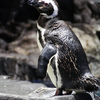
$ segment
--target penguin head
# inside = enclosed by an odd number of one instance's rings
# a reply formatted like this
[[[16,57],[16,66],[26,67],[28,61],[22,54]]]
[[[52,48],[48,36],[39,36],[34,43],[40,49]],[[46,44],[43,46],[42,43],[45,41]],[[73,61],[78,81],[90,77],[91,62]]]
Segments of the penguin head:
[[[58,7],[59,9],[58,4],[55,0],[28,0],[28,4],[35,7],[41,15],[43,15],[47,18],[52,18],[57,16],[58,14]]]

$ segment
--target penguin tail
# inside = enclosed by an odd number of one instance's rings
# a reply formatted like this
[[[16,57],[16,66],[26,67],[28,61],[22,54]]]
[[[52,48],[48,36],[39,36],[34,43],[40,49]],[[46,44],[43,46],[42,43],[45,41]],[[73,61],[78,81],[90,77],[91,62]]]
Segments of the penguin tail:
[[[100,90],[100,80],[98,79],[94,76],[93,77],[91,73],[89,76],[84,75],[81,81],[82,85],[82,86],[86,91],[90,92]]]

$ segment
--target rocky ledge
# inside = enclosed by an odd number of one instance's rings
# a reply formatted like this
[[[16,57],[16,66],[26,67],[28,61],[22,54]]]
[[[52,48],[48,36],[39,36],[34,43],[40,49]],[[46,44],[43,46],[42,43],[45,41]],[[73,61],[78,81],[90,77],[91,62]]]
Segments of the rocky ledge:
[[[8,76],[0,76],[0,100],[92,100],[89,94],[87,93],[83,93],[71,95],[55,96],[54,96],[56,89],[57,88],[49,88],[44,85],[45,84],[37,83],[31,83],[27,81],[26,81],[10,80]],[[100,100],[100,99],[96,94],[95,96],[95,100]]]

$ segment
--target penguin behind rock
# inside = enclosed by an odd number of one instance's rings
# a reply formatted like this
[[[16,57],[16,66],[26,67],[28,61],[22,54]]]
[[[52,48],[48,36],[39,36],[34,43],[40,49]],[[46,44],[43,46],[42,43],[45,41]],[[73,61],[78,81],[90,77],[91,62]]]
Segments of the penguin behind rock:
[[[37,39],[38,43],[41,53],[38,60],[38,68],[42,78],[44,78],[46,75],[47,72],[52,82],[55,86],[57,89],[55,96],[56,95],[61,95],[63,90],[67,91],[65,92],[67,93],[71,93],[72,90],[77,91],[84,91],[91,92],[100,89],[100,83],[98,79],[94,76],[92,75],[90,70],[88,64],[87,60],[86,55],[80,42],[76,36],[66,23],[60,19],[60,12],[58,4],[55,0],[29,0],[28,3],[36,8],[40,14],[37,25],[38,30],[37,35]]]

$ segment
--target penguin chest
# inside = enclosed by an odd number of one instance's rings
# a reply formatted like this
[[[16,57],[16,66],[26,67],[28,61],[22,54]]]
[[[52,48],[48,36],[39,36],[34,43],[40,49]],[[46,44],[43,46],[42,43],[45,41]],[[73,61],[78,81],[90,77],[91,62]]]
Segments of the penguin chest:
[[[49,61],[47,72],[52,82],[55,86],[55,87],[60,88],[62,87],[62,80],[58,66],[58,54],[57,52],[54,56],[53,55]],[[53,65],[52,63],[53,60]]]

